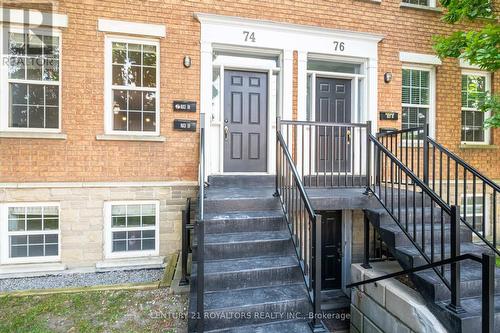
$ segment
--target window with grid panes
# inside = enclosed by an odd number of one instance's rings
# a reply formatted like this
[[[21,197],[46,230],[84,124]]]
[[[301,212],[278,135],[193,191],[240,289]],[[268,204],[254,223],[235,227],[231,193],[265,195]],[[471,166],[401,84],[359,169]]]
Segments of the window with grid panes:
[[[422,127],[428,124],[428,120],[430,107],[430,70],[425,70],[404,68],[402,71],[402,128],[405,129],[417,127]]]
[[[463,74],[461,83],[462,115],[461,140],[463,142],[483,143],[486,142],[486,129],[483,127],[486,114],[479,109],[484,100],[487,89],[486,84],[487,84],[486,75],[470,74]]]

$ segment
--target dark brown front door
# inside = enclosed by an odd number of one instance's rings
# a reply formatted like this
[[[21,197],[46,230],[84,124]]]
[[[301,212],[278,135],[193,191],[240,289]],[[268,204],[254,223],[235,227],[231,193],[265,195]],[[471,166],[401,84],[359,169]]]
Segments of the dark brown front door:
[[[224,172],[263,172],[267,171],[267,73],[225,70],[224,78]]]
[[[342,265],[342,228],[341,211],[329,211],[327,212],[321,212],[322,220],[322,258],[321,262],[322,266],[322,289],[341,289]]]
[[[318,77],[316,80],[316,98],[315,102],[316,106],[315,115],[317,122],[341,123],[351,123],[351,80],[347,79],[324,78]],[[318,126],[316,136],[316,149],[317,153],[316,158],[316,170],[319,172],[350,172],[351,168],[351,148],[350,143],[347,139],[347,133],[348,129],[344,127],[326,127]]]

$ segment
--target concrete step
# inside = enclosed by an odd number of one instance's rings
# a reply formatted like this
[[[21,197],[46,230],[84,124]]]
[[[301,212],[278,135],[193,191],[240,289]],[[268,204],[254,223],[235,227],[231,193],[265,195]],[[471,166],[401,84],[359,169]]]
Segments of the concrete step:
[[[481,311],[482,307],[481,302],[481,297],[472,297],[468,298],[461,299],[461,306],[466,312],[458,317],[459,316],[449,317],[449,311],[445,307],[450,303],[446,301],[436,302],[435,311],[440,311],[443,315],[443,317],[448,318],[449,322],[448,327],[451,327],[450,332],[481,332],[482,330],[481,326],[482,318]],[[494,321],[494,332],[498,332],[500,325],[500,294],[496,293],[494,297],[494,306],[495,310]]]
[[[282,321],[273,323],[258,325],[252,325],[240,327],[231,328],[219,330],[213,330],[206,333],[305,333],[312,332],[309,325],[307,321],[293,320],[288,321]]]
[[[326,175],[318,172],[318,175],[307,175],[303,177],[303,183],[305,187],[312,187],[310,188],[319,187],[331,187],[329,186],[338,187],[366,187],[366,176],[361,175],[343,175],[333,174],[333,176],[329,174]]]
[[[416,243],[422,246],[422,242],[425,247],[429,247],[429,253],[432,240],[435,247],[441,247],[441,235],[443,235],[444,241],[444,245],[447,246],[451,236],[449,224],[445,224],[435,223],[434,225],[417,223],[414,227],[413,223],[410,223],[407,231]],[[387,246],[391,248],[395,247],[408,246],[412,245],[411,241],[397,224],[394,222],[391,224],[383,224],[378,229],[379,233]],[[466,227],[460,228],[462,242],[472,242],[472,231]],[[422,241],[422,236],[424,236],[424,243]]]
[[[284,221],[284,215],[282,210],[271,210],[267,211],[247,211],[220,213],[209,213],[205,214],[205,234],[216,233],[230,233],[256,231],[274,231],[283,230],[287,227]]]
[[[213,260],[205,262],[205,291],[225,290],[269,286],[273,286],[297,283],[303,283],[303,276],[296,256],[273,256],[271,257],[251,257],[239,259],[219,260]]]
[[[205,326],[206,330],[210,330],[230,328],[241,326],[255,325],[277,321],[281,321],[286,318],[287,313],[300,314],[307,315],[310,311],[311,307],[308,295],[304,283],[286,285],[241,289],[209,292],[205,293],[204,300],[206,314],[208,318],[205,322]]]
[[[205,260],[229,259],[262,256],[286,256],[293,253],[293,244],[291,241],[291,236],[289,230],[282,230],[278,231],[248,232],[213,234],[207,234],[205,237]]]
[[[350,306],[350,298],[346,296],[342,290],[323,290],[321,293],[321,300],[322,298],[321,309],[323,311],[335,311],[337,312],[344,309],[348,309]]]
[[[431,222],[435,224],[441,223],[441,209],[426,207],[422,209],[422,207],[416,207],[414,211],[413,206],[407,209],[403,206],[399,209],[395,205],[393,209],[389,206],[389,210],[401,224],[405,226],[407,221],[409,225],[413,225],[414,220],[418,224],[422,224],[422,216],[424,224],[431,224]],[[371,223],[376,226],[387,225],[393,225],[395,222],[387,210],[379,207],[379,208],[365,210],[369,215]],[[445,213],[443,213],[443,224],[449,224],[451,218]]]
[[[205,213],[220,213],[248,211],[262,211],[277,210],[281,209],[281,205],[279,199],[273,196],[275,191],[274,187],[252,187],[248,188],[242,187],[209,187],[206,192],[207,194],[205,201]]]
[[[275,176],[271,175],[213,175],[208,177],[208,182],[210,185],[210,187],[271,187],[275,186]]]

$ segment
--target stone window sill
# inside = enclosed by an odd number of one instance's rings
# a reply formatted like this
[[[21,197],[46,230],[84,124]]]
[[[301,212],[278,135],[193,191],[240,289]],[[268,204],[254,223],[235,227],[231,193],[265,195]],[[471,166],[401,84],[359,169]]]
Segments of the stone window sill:
[[[41,139],[62,140],[66,140],[67,138],[67,134],[61,133],[39,132],[31,132],[11,131],[0,131],[0,138],[12,138],[35,139]]]
[[[112,270],[133,268],[135,269],[160,268],[164,267],[164,263],[165,257],[161,256],[155,256],[151,257],[124,258],[114,259],[106,259],[102,261],[95,263],[96,271],[108,271]]]
[[[99,134],[101,135],[96,135],[96,140],[103,141],[136,141],[157,142],[165,142],[166,138],[163,136],[153,136],[129,135],[107,134]]]
[[[402,2],[400,4],[400,8],[406,9],[404,8],[419,10],[434,12],[439,13],[443,12],[443,9],[440,7],[434,7],[419,5]]]
[[[61,272],[66,269],[66,265],[58,262],[53,263],[46,263],[24,264],[9,264],[0,266],[0,278],[32,277],[46,275],[48,274]]]
[[[383,0],[355,0],[359,2],[371,3],[380,5],[382,1]]]
[[[461,149],[498,149],[499,147],[500,146],[488,144],[469,144],[463,143],[458,147]]]

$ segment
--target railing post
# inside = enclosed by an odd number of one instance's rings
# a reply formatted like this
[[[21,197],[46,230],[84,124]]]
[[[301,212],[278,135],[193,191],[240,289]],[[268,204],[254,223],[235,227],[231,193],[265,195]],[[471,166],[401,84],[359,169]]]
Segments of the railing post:
[[[429,124],[425,124],[424,127],[424,131],[423,136],[424,134],[423,143],[423,173],[423,181],[427,186],[429,183],[429,142],[428,138],[429,132]]]
[[[314,223],[314,231],[313,229],[314,238],[313,242],[314,246],[314,274],[313,307],[313,318],[310,324],[311,328],[314,333],[328,332],[325,328],[323,324],[321,319],[322,315],[321,308],[321,280],[322,276],[321,267],[321,241],[322,237],[321,232],[321,227],[322,219],[321,215],[317,214],[316,213]]]
[[[197,259],[197,288],[196,286],[197,294],[197,309],[196,318],[198,319],[197,328],[197,332],[201,333],[204,332],[204,225],[203,221],[197,221]]]
[[[369,219],[366,215],[366,213],[365,212],[364,219],[364,256],[363,263],[361,266],[366,269],[370,269],[372,268],[370,264],[369,263],[369,259],[370,255],[369,252],[370,248],[369,244],[370,234],[370,224]]]
[[[451,264],[451,301],[447,308],[452,311],[456,313],[462,313],[465,311],[461,308],[460,301],[460,283],[461,279],[460,274],[460,262],[455,262]],[[460,253],[460,214],[459,216],[460,208],[458,205],[451,205],[450,237],[450,241],[451,251],[450,256],[452,259],[457,257]]]
[[[280,116],[276,116],[276,152],[275,169],[276,173],[275,178],[275,193],[272,195],[275,197],[279,197],[280,193],[279,192],[279,176],[280,178],[279,171],[280,166],[279,163],[279,152],[280,154],[279,148],[279,144],[277,134],[281,129],[281,120]]]
[[[494,320],[495,316],[494,309],[494,295],[495,273],[495,255],[483,253],[482,258],[482,333],[494,333]]]
[[[371,121],[367,121],[366,134],[366,183],[366,187],[365,194],[370,194],[371,178],[371,165],[372,153],[370,136],[372,132],[372,123]]]
[[[178,285],[182,286],[187,285],[189,282],[187,278],[188,245],[187,234],[188,233],[187,228],[187,212],[186,210],[182,210],[182,228],[181,232],[182,238],[181,243],[182,241],[181,250],[181,278]]]

